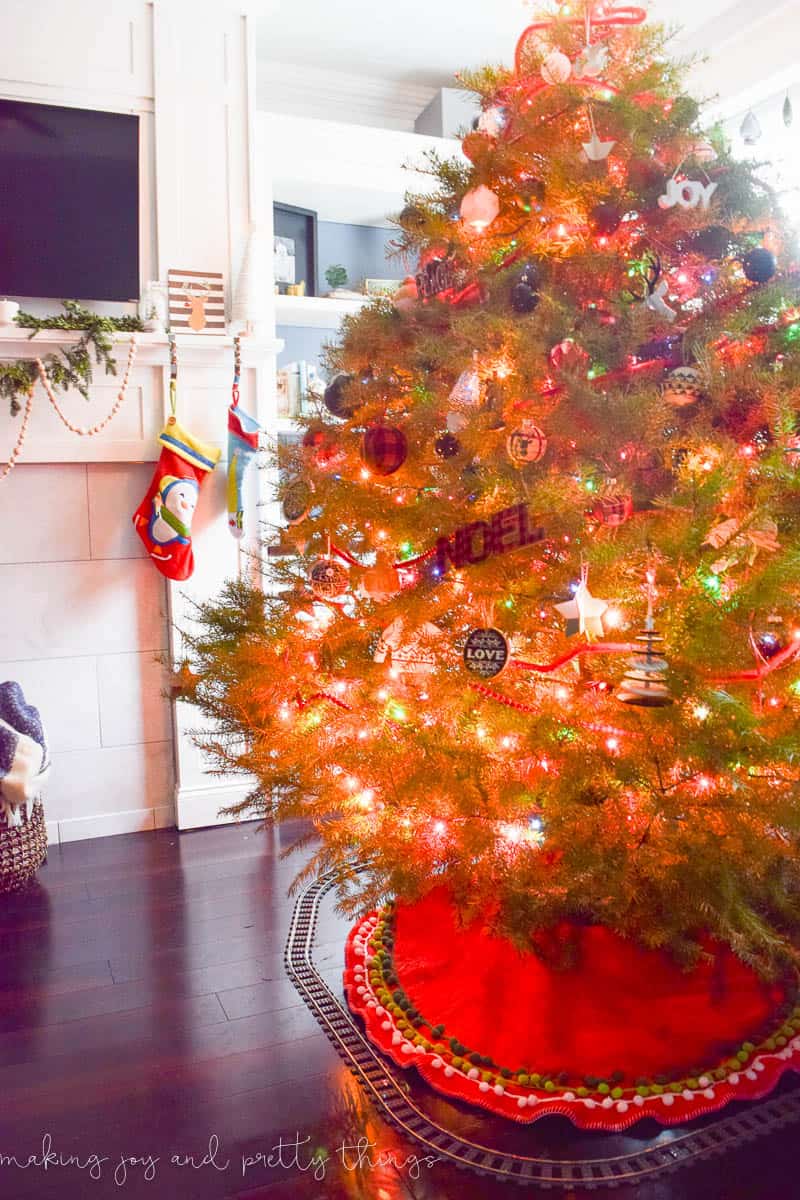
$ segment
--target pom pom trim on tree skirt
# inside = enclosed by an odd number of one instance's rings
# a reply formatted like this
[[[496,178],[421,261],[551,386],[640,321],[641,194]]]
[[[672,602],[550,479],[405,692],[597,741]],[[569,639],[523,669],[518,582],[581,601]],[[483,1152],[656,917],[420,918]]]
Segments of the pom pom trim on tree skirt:
[[[409,957],[409,939],[425,930],[411,953],[416,964],[427,947],[432,948],[432,978],[446,987],[451,1010],[457,1011],[464,993],[464,980],[442,978],[430,930],[437,929],[450,947],[459,937],[435,922],[442,912],[440,899],[427,897],[416,906],[389,906],[360,920],[347,938],[344,986],[350,1009],[363,1018],[370,1041],[402,1068],[413,1066],[436,1091],[523,1124],[548,1115],[565,1115],[579,1128],[621,1132],[647,1116],[666,1126],[682,1125],[723,1108],[732,1101],[753,1101],[768,1095],[788,1069],[800,1070],[800,1009],[784,988],[767,988],[725,949],[708,973],[709,994],[697,1004],[700,1028],[714,1010],[713,992],[724,975],[736,982],[727,1015],[737,1012],[741,998],[744,1012],[767,1011],[770,1033],[764,1037],[765,1022],[760,1020],[761,1035],[742,1041],[740,1026],[732,1038],[722,1025],[708,1040],[707,1066],[693,1075],[664,1068],[649,1075],[634,1063],[622,1063],[605,1077],[579,1074],[573,1063],[564,1071],[550,1069],[537,1074],[533,1052],[524,1058],[531,1066],[499,1063],[458,1040],[459,1030],[437,1022],[437,1014],[414,1008],[414,988],[404,991],[401,960]],[[596,926],[579,931],[590,939],[589,952],[617,943],[621,955],[614,969],[630,972],[631,989],[640,988],[642,1027],[651,1046],[661,1003],[670,997],[649,996],[655,960],[661,960],[658,975],[674,970],[676,985],[687,979],[687,994],[692,994],[691,978],[657,952],[643,950]],[[533,955],[528,969],[555,986],[555,1005],[559,986],[587,995],[592,981],[574,970],[554,973]],[[492,993],[486,989],[488,976],[477,971],[475,953],[465,960],[484,1008]],[[506,971],[497,995],[518,997],[520,989]],[[628,1023],[615,1033],[635,1044],[639,1031]],[[663,1052],[680,1061],[682,1050],[667,1041]],[[552,1043],[541,1047],[544,1060],[562,1051]],[[685,1018],[687,995],[675,995],[676,1008]],[[412,932],[408,925],[408,914],[419,910],[419,926]],[[687,1038],[695,1042],[685,1053],[696,1053],[696,1029],[687,1025]],[[508,942],[508,963],[525,961]],[[584,1029],[584,1045],[594,1032],[602,1040],[603,1030]],[[472,925],[465,933],[473,938],[486,936]],[[494,952],[502,939],[490,938]],[[565,991],[566,1012],[573,1002]],[[502,1016],[492,1028],[502,1029]],[[597,1058],[587,1069],[597,1069]]]

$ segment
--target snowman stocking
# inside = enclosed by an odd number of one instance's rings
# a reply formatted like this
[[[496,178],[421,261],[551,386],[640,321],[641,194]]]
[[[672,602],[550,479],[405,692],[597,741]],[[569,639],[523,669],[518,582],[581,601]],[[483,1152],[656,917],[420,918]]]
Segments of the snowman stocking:
[[[238,403],[233,403],[228,410],[228,517],[229,528],[234,538],[241,539],[243,535],[244,504],[242,494],[244,476],[248,466],[257,453],[259,435],[261,428],[257,421],[239,408]]]
[[[195,438],[171,416],[159,438],[162,448],[158,465],[146,495],[133,517],[133,522],[139,536],[160,572],[168,578],[179,581],[187,580],[195,570],[191,539],[191,525],[203,480],[215,468],[221,452]]]

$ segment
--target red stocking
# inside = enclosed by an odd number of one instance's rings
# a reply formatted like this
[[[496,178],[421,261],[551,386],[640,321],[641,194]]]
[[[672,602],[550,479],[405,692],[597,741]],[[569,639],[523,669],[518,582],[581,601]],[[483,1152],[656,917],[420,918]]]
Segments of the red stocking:
[[[168,421],[159,438],[162,448],[158,465],[146,495],[132,519],[136,530],[160,572],[168,578],[179,581],[187,580],[195,570],[191,539],[191,525],[203,479],[214,469],[222,452],[196,439],[172,417]]]

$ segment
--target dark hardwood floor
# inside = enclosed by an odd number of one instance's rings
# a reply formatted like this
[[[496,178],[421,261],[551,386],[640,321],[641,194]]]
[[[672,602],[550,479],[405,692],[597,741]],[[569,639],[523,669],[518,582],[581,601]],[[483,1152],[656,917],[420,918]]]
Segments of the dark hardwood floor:
[[[402,1162],[415,1148],[401,1144],[364,1104],[354,1084],[285,976],[281,955],[293,903],[286,894],[300,860],[279,857],[298,831],[288,827],[263,833],[248,825],[182,834],[166,831],[72,844],[53,850],[35,889],[0,899],[0,1198],[166,1197],[219,1200],[223,1197],[386,1200],[478,1200],[507,1190],[441,1166],[396,1172],[392,1167],[356,1170],[352,1153],[344,1167],[338,1147],[364,1137]],[[800,1196],[800,1171],[794,1167],[796,1129],[755,1144],[721,1161],[619,1194],[637,1200],[787,1200]],[[345,925],[329,905],[319,923],[317,959],[331,984],[339,987]],[[542,1124],[514,1133],[544,1147],[552,1136]],[[322,1147],[331,1155],[324,1171],[308,1164]],[[482,1117],[460,1117],[478,1132]]]

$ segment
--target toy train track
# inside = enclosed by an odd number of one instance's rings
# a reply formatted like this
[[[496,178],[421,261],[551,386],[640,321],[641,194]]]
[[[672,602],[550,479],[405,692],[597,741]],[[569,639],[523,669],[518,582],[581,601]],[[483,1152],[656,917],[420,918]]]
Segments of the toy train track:
[[[634,1184],[741,1148],[743,1144],[776,1132],[800,1120],[800,1090],[790,1092],[693,1130],[671,1132],[668,1139],[634,1153],[579,1159],[560,1159],[507,1153],[467,1140],[434,1121],[414,1104],[400,1070],[385,1060],[366,1038],[357,1022],[327,985],[315,966],[313,954],[315,931],[321,901],[334,884],[333,875],[326,875],[306,887],[295,905],[285,951],[285,964],[289,977],[332,1044],[381,1116],[408,1140],[423,1148],[425,1154],[487,1178],[548,1189],[571,1189],[579,1186],[586,1190]]]

